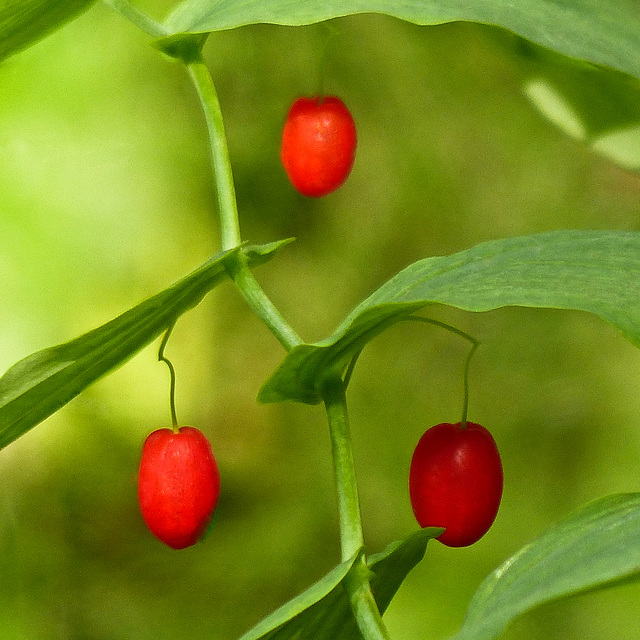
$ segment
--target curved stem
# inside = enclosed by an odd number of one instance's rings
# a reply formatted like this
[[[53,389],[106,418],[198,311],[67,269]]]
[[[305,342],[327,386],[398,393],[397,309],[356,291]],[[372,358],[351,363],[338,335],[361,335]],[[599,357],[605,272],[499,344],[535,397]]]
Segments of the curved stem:
[[[481,345],[479,341],[469,334],[449,324],[433,319],[421,316],[416,316],[410,315],[403,319],[405,321],[416,321],[434,325],[448,330],[462,337],[471,343],[471,348],[464,363],[463,384],[463,405],[461,423],[461,429],[466,428],[468,418],[469,398],[469,369],[471,360],[476,350]]]
[[[175,403],[175,398],[176,376],[174,366],[164,354],[167,343],[175,324],[173,324],[166,331],[161,342],[158,353],[158,360],[165,363],[168,366],[170,374],[170,408],[172,421],[173,431],[178,432],[178,424]]]
[[[345,382],[338,377],[327,382],[322,390],[329,426],[332,453],[338,497],[341,551],[342,560],[346,561],[359,553],[358,559],[345,579],[344,585],[348,593],[353,613],[359,628],[365,640],[388,640],[389,637],[371,590],[369,579],[370,574],[363,551],[364,542],[353,455],[345,392]]]
[[[206,118],[215,181],[217,190],[221,230],[222,248],[227,251],[242,244],[234,183],[221,108],[212,78],[202,58],[199,56],[185,63],[200,100]],[[236,286],[253,311],[257,314],[286,350],[302,343],[301,339],[284,318],[262,289],[252,273],[242,251],[228,258],[226,267]]]
[[[404,318],[401,318],[401,321],[410,321],[421,322],[443,328],[462,337],[474,345],[474,351],[481,343],[475,338],[469,334],[447,323],[423,316],[410,315]]]

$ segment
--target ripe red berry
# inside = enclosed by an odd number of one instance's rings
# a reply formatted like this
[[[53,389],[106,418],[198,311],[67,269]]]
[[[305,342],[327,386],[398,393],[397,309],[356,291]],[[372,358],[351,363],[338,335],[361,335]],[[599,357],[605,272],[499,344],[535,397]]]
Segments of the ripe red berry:
[[[451,547],[463,547],[474,543],[486,533],[494,521],[498,511],[503,489],[503,471],[500,456],[495,442],[489,431],[479,424],[468,422],[463,429],[460,424],[441,423],[427,430],[416,446],[411,462],[409,480],[409,490],[412,507],[418,523],[423,527],[443,527],[447,530],[438,537],[439,542]]]
[[[311,98],[303,97],[296,100],[289,111],[283,131],[281,151],[281,159],[286,172],[294,187],[305,196],[320,197],[329,194],[342,185],[348,176],[354,163],[357,140],[355,123],[345,104],[338,97],[329,96]]]
[[[184,426],[177,433],[169,429],[159,429],[149,435],[143,446],[138,478],[138,496],[142,515],[148,527],[155,536],[174,549],[181,549],[195,544],[208,527],[220,494],[220,478],[219,471],[208,440],[197,428]]]

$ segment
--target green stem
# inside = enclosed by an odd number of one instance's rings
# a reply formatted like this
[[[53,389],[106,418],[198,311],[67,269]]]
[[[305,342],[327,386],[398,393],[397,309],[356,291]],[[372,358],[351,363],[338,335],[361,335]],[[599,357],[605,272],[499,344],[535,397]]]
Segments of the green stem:
[[[329,23],[323,23],[323,24],[328,33],[328,36],[323,47],[321,55],[319,73],[319,95],[320,101],[324,100],[325,94],[326,63],[329,45],[333,39],[338,35],[338,30]]]
[[[466,428],[468,416],[469,400],[469,369],[471,360],[480,343],[474,342],[467,356],[464,367],[464,396],[463,409],[461,423],[461,428]]]
[[[173,428],[174,432],[178,432],[178,424],[175,403],[175,398],[176,376],[174,366],[165,355],[164,353],[167,343],[175,324],[173,324],[166,331],[161,342],[158,353],[158,360],[165,363],[168,366],[170,374],[170,408]]]
[[[364,542],[353,455],[345,392],[345,382],[338,377],[327,382],[322,390],[329,426],[332,453],[338,498],[341,551],[342,561],[348,561],[358,553],[358,558],[345,580],[345,584],[356,621],[365,640],[388,640],[389,637],[371,590],[369,579],[370,574],[363,551]]]
[[[287,351],[303,342],[296,332],[288,323],[258,283],[247,264],[245,256],[241,252],[227,259],[226,266],[228,271],[239,291],[249,306],[258,316],[280,343]]]
[[[470,363],[473,356],[480,343],[478,340],[465,332],[451,325],[431,318],[420,316],[415,316],[411,315],[403,319],[405,321],[416,321],[434,325],[448,330],[462,337],[471,343],[471,348],[464,363],[463,384],[463,388],[464,392],[461,425],[462,429],[466,428],[468,418],[469,398],[469,373]]]
[[[352,610],[360,631],[365,640],[391,640],[383,620],[372,592],[369,580],[371,573],[366,564],[366,557],[362,553],[344,580],[344,584],[348,593]]]
[[[234,183],[223,120],[220,105],[215,87],[208,69],[201,57],[186,63],[188,72],[195,87],[203,109],[206,121],[209,138],[214,175],[217,191],[221,229],[222,250],[233,249],[242,243],[239,225]]]
[[[343,381],[339,378],[329,382],[324,389],[323,394],[329,427],[334,468],[338,497],[338,506],[340,529],[342,560],[347,561],[360,551],[364,544],[356,479],[346,401]]]
[[[410,321],[421,322],[443,328],[465,339],[474,345],[475,345],[474,350],[479,346],[480,342],[475,338],[469,334],[447,323],[423,316],[410,315],[400,320],[405,321]]]

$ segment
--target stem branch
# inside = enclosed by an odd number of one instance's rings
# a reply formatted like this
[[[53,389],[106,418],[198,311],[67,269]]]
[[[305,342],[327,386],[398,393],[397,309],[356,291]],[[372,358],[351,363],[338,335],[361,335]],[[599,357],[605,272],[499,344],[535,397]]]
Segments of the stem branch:
[[[242,244],[234,183],[221,108],[212,78],[202,58],[199,56],[185,63],[200,100],[205,115],[211,151],[211,155],[218,198],[222,245],[223,251],[234,248]],[[260,286],[250,269],[245,256],[239,252],[227,261],[227,269],[240,293],[252,309],[287,350],[301,343],[301,339],[284,318]]]
[[[370,572],[367,566],[365,557],[362,553],[345,579],[344,583],[348,593],[353,613],[364,640],[391,640],[373,595],[369,581]]]
[[[239,291],[250,307],[287,351],[303,342],[296,332],[288,323],[258,283],[247,263],[245,257],[241,252],[227,260],[227,269]]]

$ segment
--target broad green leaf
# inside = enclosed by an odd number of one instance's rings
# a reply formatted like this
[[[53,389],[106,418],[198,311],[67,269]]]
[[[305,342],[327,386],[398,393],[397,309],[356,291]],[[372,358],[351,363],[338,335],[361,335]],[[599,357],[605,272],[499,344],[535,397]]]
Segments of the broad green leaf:
[[[90,6],[96,0],[0,0],[0,60],[5,58],[33,44],[75,17]]]
[[[96,380],[122,364],[173,324],[179,316],[199,303],[203,296],[226,277],[224,262],[235,250],[217,255],[202,266],[169,288],[148,299],[104,325],[66,343],[39,351],[18,362],[0,378],[0,448],[4,447],[63,406]],[[246,248],[245,252],[251,264],[263,263],[282,243],[275,243],[261,247]]]
[[[461,0],[184,0],[168,18],[164,26],[169,35],[184,33],[202,33],[232,28],[255,23],[267,23],[285,25],[299,25],[315,23],[337,17],[360,13],[382,13],[421,25],[431,25],[457,21],[470,21],[502,27],[538,44],[568,56],[602,65],[640,77],[640,17],[636,0],[507,0],[477,1]]]
[[[349,603],[343,594],[342,581],[355,561],[355,557],[350,561],[339,564],[329,573],[305,591],[275,611],[242,636],[239,640],[283,640],[287,638],[315,638],[319,630],[325,628],[334,635],[341,626],[349,611]]]
[[[351,561],[342,563],[308,589],[278,609],[241,637],[240,640],[348,640],[361,638],[351,610],[347,594],[342,583],[355,561],[355,556]],[[443,529],[429,528],[418,532],[401,541],[394,542],[383,552],[370,557],[367,564],[372,573],[371,585],[380,611],[384,612],[407,574],[424,556],[428,540],[441,533]]]
[[[637,579],[640,571],[640,494],[620,494],[606,497],[583,507],[538,537],[509,559],[486,578],[473,597],[460,631],[450,640],[490,640],[497,637],[513,619],[541,604],[581,592],[607,587],[624,580]]]
[[[427,258],[410,265],[377,290],[351,313],[330,338],[318,343],[300,345],[289,352],[284,361],[260,391],[259,399],[264,402],[291,400],[312,403],[320,402],[322,382],[329,377],[341,374],[350,361],[368,341],[399,320],[429,304],[440,303],[475,312],[487,311],[507,306],[540,307],[587,311],[595,314],[615,327],[635,345],[640,347],[640,232],[598,231],[559,231],[484,243],[451,256]]]

